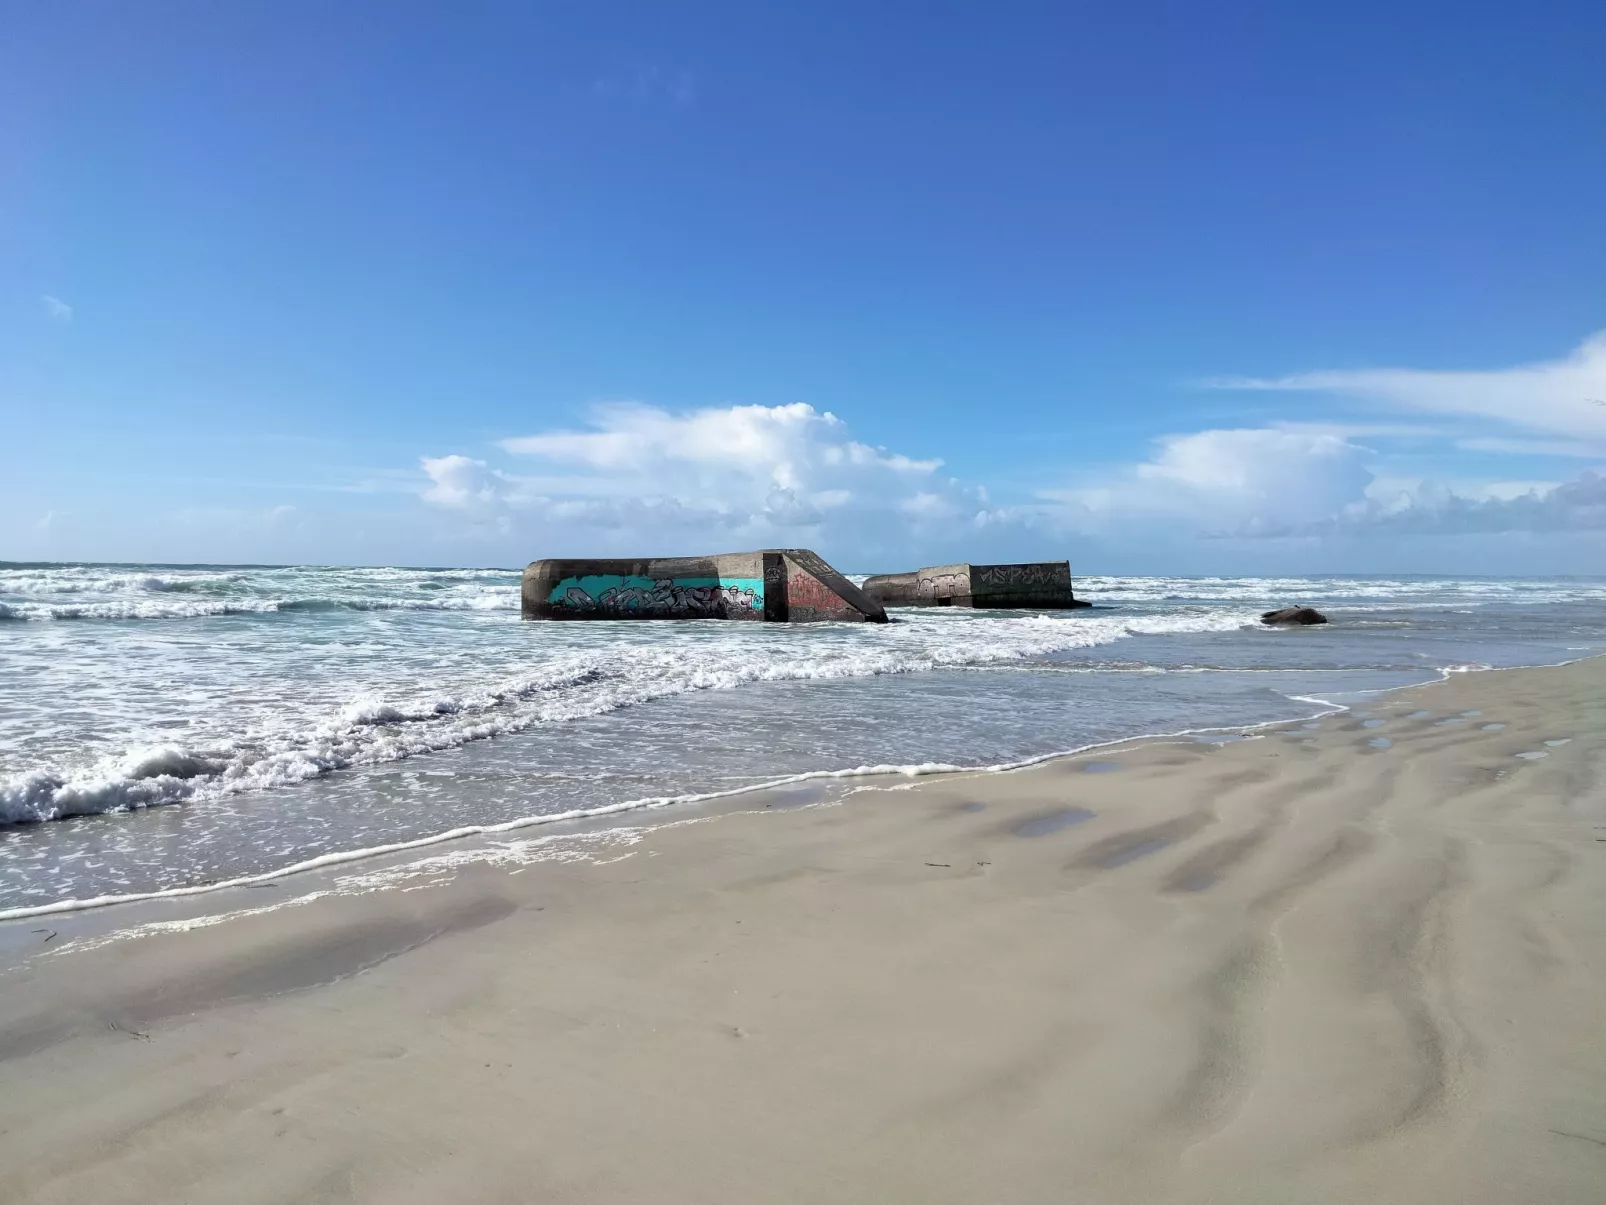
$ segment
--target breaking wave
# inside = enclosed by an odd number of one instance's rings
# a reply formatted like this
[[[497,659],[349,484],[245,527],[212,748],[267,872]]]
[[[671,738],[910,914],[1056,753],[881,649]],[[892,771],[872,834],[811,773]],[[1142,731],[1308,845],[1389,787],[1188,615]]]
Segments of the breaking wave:
[[[279,609],[277,602],[150,602],[138,600],[108,602],[64,603],[0,603],[0,618],[20,621],[65,620],[181,619],[262,613]]]
[[[497,611],[518,608],[517,574],[503,570],[464,570],[332,569],[319,567],[251,568],[227,571],[174,567],[69,566],[0,567],[0,620],[29,621],[90,620],[178,620],[320,611]]]
[[[138,601],[93,603],[17,604],[0,602],[0,618],[20,621],[67,620],[165,620],[260,614],[331,611],[491,611],[516,610],[518,603],[516,596],[512,598],[417,600],[314,598],[260,601],[171,603]]]
[[[86,769],[52,766],[32,768],[0,780],[0,823],[29,823],[232,795],[315,779],[342,769],[396,761],[549,724],[562,723],[694,691],[734,688],[748,683],[858,678],[1009,663],[1143,636],[1236,630],[1255,621],[1255,611],[1124,616],[968,617],[948,612],[924,616],[922,621],[882,626],[854,625],[849,633],[819,630],[820,638],[783,644],[765,641],[637,644],[624,637],[592,650],[559,653],[532,671],[488,686],[445,691],[422,686],[411,694],[362,692],[320,716],[279,731],[250,731],[201,749],[172,744],[137,747]]]

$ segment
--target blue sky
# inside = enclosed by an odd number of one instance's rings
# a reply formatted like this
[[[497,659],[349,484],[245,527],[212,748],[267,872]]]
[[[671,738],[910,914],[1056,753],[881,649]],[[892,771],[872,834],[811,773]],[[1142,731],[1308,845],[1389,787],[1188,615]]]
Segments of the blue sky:
[[[0,528],[0,558],[517,564],[549,554],[693,552],[770,543],[812,545],[850,569],[894,568],[928,559],[1069,556],[1080,572],[1606,571],[1606,356],[1606,96],[1606,24],[1597,5],[797,4],[40,4],[0,1]]]

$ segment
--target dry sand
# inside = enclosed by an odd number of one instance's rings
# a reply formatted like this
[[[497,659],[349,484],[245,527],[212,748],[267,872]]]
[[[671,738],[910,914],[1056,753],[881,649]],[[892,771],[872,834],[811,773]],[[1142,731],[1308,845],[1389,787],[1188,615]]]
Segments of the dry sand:
[[[1473,675],[1380,698],[1373,729],[1351,714],[1234,743],[1148,742],[1006,774],[932,778],[809,808],[743,803],[748,810],[506,841],[488,862],[483,847],[439,847],[400,864],[210,896],[188,922],[134,925],[176,912],[110,910],[24,924],[59,935],[0,978],[0,1201],[13,1202],[744,1202],[1368,1202],[1602,1202],[1606,1188],[1606,659],[1555,669]]]

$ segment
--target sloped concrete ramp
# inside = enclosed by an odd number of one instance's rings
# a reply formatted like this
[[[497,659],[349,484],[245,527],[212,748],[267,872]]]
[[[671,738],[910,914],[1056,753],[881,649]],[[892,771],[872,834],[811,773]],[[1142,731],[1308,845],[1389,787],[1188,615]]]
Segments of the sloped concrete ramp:
[[[548,559],[531,562],[524,572],[521,594],[524,619],[723,619],[780,622],[838,621],[855,622],[886,622],[885,611],[810,549],[770,549],[699,557],[643,559]]]

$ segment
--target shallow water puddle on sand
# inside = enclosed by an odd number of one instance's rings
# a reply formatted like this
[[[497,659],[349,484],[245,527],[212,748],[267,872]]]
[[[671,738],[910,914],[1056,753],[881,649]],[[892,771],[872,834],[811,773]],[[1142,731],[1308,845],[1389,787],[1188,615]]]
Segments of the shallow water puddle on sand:
[[[818,802],[831,793],[831,788],[827,784],[816,782],[804,782],[773,788],[768,792],[778,797],[763,805],[767,808],[791,808]]]
[[[1097,869],[1106,870],[1118,868],[1167,848],[1208,826],[1213,821],[1209,813],[1192,813],[1152,826],[1113,835],[1090,845],[1068,863],[1066,870]]]
[[[1516,753],[1514,756],[1519,759],[1528,760],[1537,760],[1546,758],[1550,755],[1544,751],[1527,751]]]
[[[1112,850],[1097,861],[1097,865],[1104,869],[1112,869],[1122,866],[1167,847],[1172,843],[1168,838],[1154,837]]]
[[[1229,733],[1225,734],[1198,734],[1193,737],[1194,742],[1207,745],[1218,746],[1243,741],[1250,739],[1247,735],[1239,733]]]
[[[1083,764],[1082,773],[1106,773],[1116,771],[1124,768],[1122,763],[1111,761],[1091,761]]]
[[[1480,727],[1480,731],[1493,732],[1505,730],[1506,724],[1497,722],[1483,724]]]
[[[960,805],[958,810],[965,813],[977,813],[986,810],[987,804],[977,801],[970,801]]]
[[[1416,710],[1402,717],[1409,720],[1430,718],[1433,712],[1426,710]]]
[[[1361,727],[1368,729],[1373,729],[1385,725],[1387,721],[1379,718],[1380,719],[1368,719],[1363,721]]]
[[[1450,726],[1468,722],[1465,717],[1456,716],[1454,717],[1449,717],[1435,721],[1435,726]]]
[[[1094,817],[1095,813],[1087,809],[1074,806],[1054,812],[1029,818],[1016,824],[1011,831],[1015,836],[1031,838],[1047,835],[1084,822]]]
[[[1571,738],[1559,738],[1557,739],[1544,740],[1543,744],[1548,747],[1560,747],[1570,743]]]
[[[1320,722],[1311,722],[1300,725],[1303,730],[1309,731],[1318,730],[1321,726]]]
[[[1463,718],[1473,718],[1481,716],[1482,714],[1481,710],[1467,710],[1458,714]]]
[[[1378,736],[1370,739],[1367,743],[1369,747],[1380,749],[1386,749],[1391,747],[1393,742],[1389,738]]]

